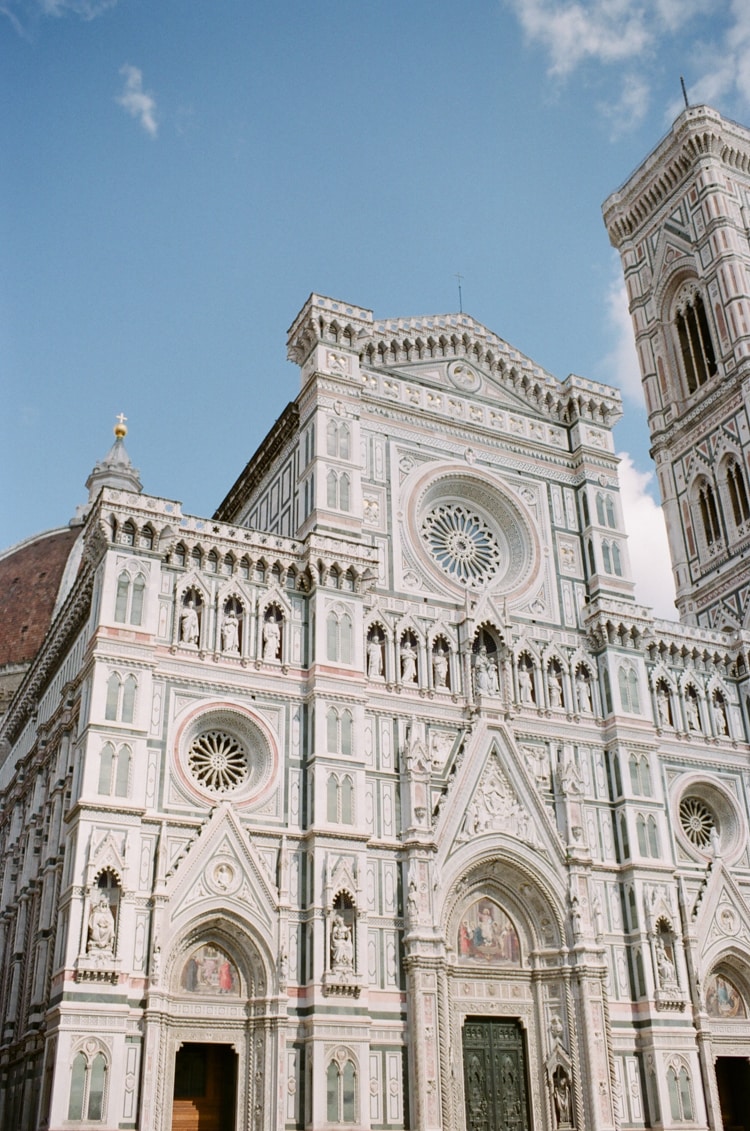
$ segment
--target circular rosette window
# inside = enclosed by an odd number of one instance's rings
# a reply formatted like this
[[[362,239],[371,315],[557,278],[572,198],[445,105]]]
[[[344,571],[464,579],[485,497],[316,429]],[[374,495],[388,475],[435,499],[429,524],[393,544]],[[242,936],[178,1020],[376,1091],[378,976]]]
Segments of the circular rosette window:
[[[541,558],[539,542],[532,523],[519,501],[504,492],[492,477],[476,470],[468,471],[425,472],[412,488],[406,485],[409,495],[409,529],[410,539],[421,560],[437,580],[462,589],[497,590],[508,596],[532,583],[540,568]]]
[[[237,707],[215,707],[196,711],[184,722],[177,736],[177,764],[180,778],[189,791],[204,798],[223,799],[245,804],[258,800],[272,783],[278,761],[276,743],[271,733],[260,719]]]
[[[691,777],[688,781],[684,781],[676,799],[677,828],[683,847],[688,849],[692,855],[698,855],[704,858],[720,853],[722,857],[730,861],[738,855],[745,842],[744,825],[738,806],[729,792],[715,782],[700,778]]]

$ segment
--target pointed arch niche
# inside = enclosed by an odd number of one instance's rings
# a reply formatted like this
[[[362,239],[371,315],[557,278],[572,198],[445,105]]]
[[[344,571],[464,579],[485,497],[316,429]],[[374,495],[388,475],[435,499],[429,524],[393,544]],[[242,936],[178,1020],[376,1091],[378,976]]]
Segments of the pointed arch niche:
[[[569,1016],[564,975],[553,972],[564,949],[564,892],[553,892],[547,881],[520,861],[504,854],[502,858],[487,857],[457,872],[447,894],[441,919],[445,951],[445,977],[437,985],[434,1004],[438,1015],[446,1018],[450,1034],[435,1051],[441,1077],[450,1084],[443,1091],[442,1126],[463,1127],[472,1101],[472,1067],[481,1030],[490,1027],[490,1043],[516,1040],[517,1054],[525,1060],[525,1093],[519,1097],[528,1112],[550,1111],[548,1126],[555,1126],[552,1111],[552,1093],[545,1083],[553,1053],[559,1053],[555,1064],[577,1065],[576,1022]],[[425,1023],[431,1007],[427,991],[418,1006],[420,1024]],[[569,1082],[573,1106],[581,1087],[575,1069]],[[544,979],[533,972],[545,969]],[[601,998],[601,984],[593,996]]]
[[[192,922],[176,935],[175,944],[165,957],[162,977],[152,971],[146,1015],[146,1053],[159,1068],[160,1080],[145,1081],[143,1107],[153,1131],[168,1131],[178,1113],[180,1099],[188,1094],[184,1089],[187,1068],[208,1072],[218,1056],[235,1066],[229,1080],[235,1093],[222,1098],[224,1115],[242,1126],[242,1113],[267,1103],[275,1090],[268,1083],[273,1079],[280,1041],[278,1017],[268,1015],[268,999],[279,991],[268,944],[255,935],[252,927],[229,914],[211,915]],[[268,1125],[275,1125],[276,1113],[271,1111]]]
[[[720,954],[715,956],[703,981],[706,1011],[711,1034],[711,1051],[721,1109],[727,1125],[740,1125],[750,1082],[750,958],[745,945],[740,944],[736,932],[741,931],[739,910],[726,900],[718,905],[715,921],[720,927],[724,945]],[[732,936],[736,940],[727,950],[726,943]]]

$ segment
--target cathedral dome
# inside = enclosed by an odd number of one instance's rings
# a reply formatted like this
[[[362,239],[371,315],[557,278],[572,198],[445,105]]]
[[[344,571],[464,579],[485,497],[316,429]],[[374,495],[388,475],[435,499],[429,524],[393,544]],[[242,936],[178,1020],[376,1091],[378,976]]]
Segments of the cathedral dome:
[[[73,552],[81,528],[64,527],[45,532],[27,539],[0,553],[0,710],[1,714],[36,654],[49,628],[60,599],[67,590],[75,572],[77,555]]]

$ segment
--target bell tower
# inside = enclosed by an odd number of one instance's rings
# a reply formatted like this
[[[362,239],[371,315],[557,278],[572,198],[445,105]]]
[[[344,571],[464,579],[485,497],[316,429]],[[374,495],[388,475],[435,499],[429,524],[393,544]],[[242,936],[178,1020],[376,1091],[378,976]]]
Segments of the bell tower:
[[[748,408],[750,397],[750,131],[705,106],[685,108],[666,136],[623,185],[604,202],[603,213],[610,240],[621,256],[636,340],[652,446],[667,527],[680,617],[684,623],[722,630],[750,627],[750,432]]]

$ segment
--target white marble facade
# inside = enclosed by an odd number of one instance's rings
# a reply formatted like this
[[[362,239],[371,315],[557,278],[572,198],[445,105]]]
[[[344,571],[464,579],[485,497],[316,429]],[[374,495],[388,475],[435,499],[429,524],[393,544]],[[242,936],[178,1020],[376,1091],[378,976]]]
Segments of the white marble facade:
[[[750,1054],[750,859],[748,855],[748,632],[655,621],[632,592],[611,428],[621,412],[616,391],[576,376],[560,383],[468,315],[377,321],[368,310],[313,294],[290,330],[289,353],[301,368],[301,393],[211,519],[185,515],[177,502],[104,485],[81,526],[82,569],[3,725],[0,952],[0,1125],[13,1129],[234,1127],[237,1131],[344,1127],[455,1131],[715,1127]],[[486,1042],[497,1048],[497,1075],[487,1082]],[[207,1075],[204,1098],[190,1099],[199,1073]]]

